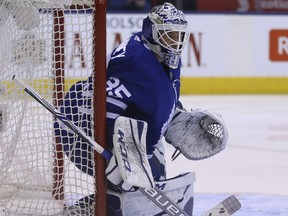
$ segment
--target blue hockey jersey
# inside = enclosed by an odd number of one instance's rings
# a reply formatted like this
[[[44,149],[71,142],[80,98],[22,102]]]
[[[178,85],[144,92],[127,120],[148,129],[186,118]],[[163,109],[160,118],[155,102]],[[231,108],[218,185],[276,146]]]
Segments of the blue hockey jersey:
[[[171,69],[159,62],[155,54],[146,46],[141,37],[141,33],[137,33],[114,49],[112,53],[107,56],[107,83],[106,87],[107,97],[107,141],[110,148],[113,146],[112,140],[114,121],[120,115],[148,122],[148,127],[146,140],[147,144],[147,155],[153,154],[154,147],[163,136],[172,117],[179,97],[180,79],[180,66],[176,69]],[[92,78],[90,77],[85,81],[81,81],[72,86],[66,95],[62,106],[61,111],[76,124],[85,130],[87,134],[91,135],[91,128],[90,124],[91,112],[92,84]],[[68,152],[76,149],[75,156],[69,157],[76,162],[78,154],[84,154],[77,150],[77,144],[72,145],[78,138],[70,134],[60,122],[55,122],[55,134],[61,137],[65,152]],[[89,152],[90,147],[81,145],[82,150],[86,148]],[[81,163],[89,163],[89,158],[87,161],[82,158]]]

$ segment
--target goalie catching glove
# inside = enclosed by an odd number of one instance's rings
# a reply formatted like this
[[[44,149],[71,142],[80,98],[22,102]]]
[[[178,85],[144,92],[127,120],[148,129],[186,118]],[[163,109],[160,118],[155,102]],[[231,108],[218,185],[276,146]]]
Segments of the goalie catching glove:
[[[168,126],[165,136],[166,141],[174,146],[176,150],[172,157],[174,159],[181,153],[187,158],[191,160],[199,160],[207,158],[212,156],[218,153],[224,149],[226,145],[228,137],[228,133],[224,123],[221,116],[204,111],[198,110],[193,110],[189,112],[184,110],[176,109],[174,116],[172,120]]]

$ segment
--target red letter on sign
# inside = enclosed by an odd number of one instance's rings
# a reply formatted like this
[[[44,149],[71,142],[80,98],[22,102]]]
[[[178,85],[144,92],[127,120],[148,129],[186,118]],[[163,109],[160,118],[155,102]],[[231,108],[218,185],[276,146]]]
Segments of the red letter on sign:
[[[75,57],[79,57],[81,60],[81,67],[84,68],[86,67],[84,55],[84,49],[83,51],[82,41],[80,33],[75,33],[74,36],[74,40],[71,59],[69,66],[69,68],[73,68],[73,65]]]

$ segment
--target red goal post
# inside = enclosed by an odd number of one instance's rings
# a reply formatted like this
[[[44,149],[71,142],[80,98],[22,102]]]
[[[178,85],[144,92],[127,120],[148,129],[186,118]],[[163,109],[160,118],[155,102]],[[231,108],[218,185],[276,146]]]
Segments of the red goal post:
[[[0,3],[0,100],[0,211],[10,215],[62,215],[68,212],[81,215],[85,211],[95,215],[106,215],[106,198],[105,161],[95,151],[93,158],[93,176],[79,170],[69,159],[74,153],[64,154],[59,138],[55,137],[53,127],[55,118],[48,112],[22,92],[12,83],[11,78],[15,75],[26,82],[55,106],[59,107],[67,91],[73,83],[85,79],[93,73],[93,100],[91,112],[94,129],[92,133],[97,142],[105,147],[106,137],[105,127],[106,121],[106,0],[5,0]],[[95,193],[94,205],[90,205],[80,211],[80,205],[70,209],[78,200]],[[75,39],[78,43],[75,49]]]

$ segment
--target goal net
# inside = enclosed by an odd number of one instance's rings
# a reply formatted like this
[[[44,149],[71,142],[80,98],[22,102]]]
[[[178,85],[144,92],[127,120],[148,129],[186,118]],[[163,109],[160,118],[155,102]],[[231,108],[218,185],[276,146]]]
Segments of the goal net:
[[[69,160],[74,153],[64,154],[61,146],[54,134],[53,125],[55,118],[39,104],[17,88],[11,80],[14,74],[33,88],[53,105],[58,108],[69,87],[77,81],[86,79],[93,72],[93,20],[92,15],[95,8],[92,0],[1,0],[0,5],[0,136],[0,215],[93,215],[93,205],[82,206],[74,204],[80,199],[95,193],[95,170],[93,176],[81,171]]]

